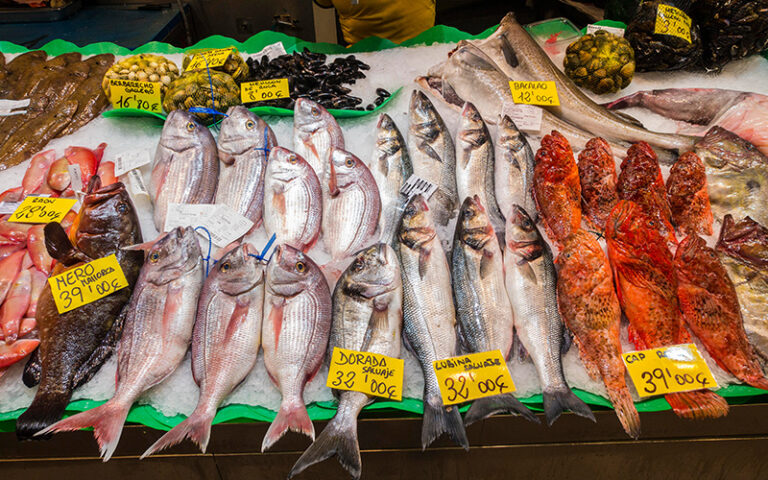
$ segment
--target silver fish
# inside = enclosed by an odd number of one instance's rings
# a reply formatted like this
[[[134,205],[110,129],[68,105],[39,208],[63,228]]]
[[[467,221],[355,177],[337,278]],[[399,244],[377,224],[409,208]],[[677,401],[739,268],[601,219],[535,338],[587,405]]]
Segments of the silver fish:
[[[334,290],[333,297],[333,320],[329,345],[329,353],[336,347],[363,352],[371,352],[397,358],[400,354],[402,321],[402,289],[400,269],[393,247],[380,243],[360,252],[341,277]],[[337,413],[311,446],[305,451],[289,473],[289,478],[301,472],[310,466],[334,455],[338,456],[340,462],[356,480],[361,475],[361,463],[357,432],[357,417],[364,406],[374,399],[368,395],[353,391],[334,391],[339,397]]]
[[[573,394],[564,377],[561,357],[564,343],[565,328],[559,313],[556,297],[556,273],[551,250],[526,212],[520,207],[515,205],[511,216],[507,219],[506,248],[504,259],[507,291],[513,306],[516,332],[522,344],[529,353],[537,370],[542,389],[544,411],[548,424],[552,424],[566,408],[581,416],[595,420],[594,416],[588,406]]]
[[[149,247],[147,257],[128,306],[124,329],[118,348],[118,369],[115,394],[107,403],[63,420],[42,431],[38,435],[92,427],[105,462],[113,455],[119,441],[126,418],[133,403],[148,389],[160,383],[174,372],[183,359],[189,347],[195,320],[197,303],[204,277],[203,260],[196,234],[191,227],[177,227]]]
[[[199,124],[191,114],[182,110],[175,110],[167,116],[152,166],[150,186],[150,193],[154,206],[154,223],[157,230],[161,232],[165,231],[165,222],[169,204],[173,203],[192,204],[211,203],[215,196],[219,172],[216,143],[209,129]]]
[[[335,119],[324,107],[306,98],[300,98],[295,101],[294,114],[294,133],[293,137],[294,151],[306,160],[311,165],[321,182],[326,178],[331,160],[331,149],[345,149],[345,144],[342,131]]]
[[[372,159],[369,167],[379,189],[381,200],[381,214],[379,222],[380,241],[387,243],[393,242],[399,220],[399,213],[403,210],[406,197],[399,191],[413,173],[413,170],[405,141],[395,123],[389,115],[383,113],[379,118],[377,126],[377,137]]]
[[[320,367],[326,352],[331,324],[332,312],[331,296],[329,287],[319,267],[304,253],[288,245],[280,245],[267,267],[264,319],[262,330],[262,342],[265,364],[270,377],[281,392],[282,399],[279,411],[263,439],[262,452],[270,448],[289,430],[305,434],[314,440],[314,428],[304,404],[303,393],[306,383],[314,376]]]
[[[268,236],[275,234],[279,243],[288,244],[306,253],[315,243],[319,235],[323,207],[321,186],[317,176],[312,168],[304,158],[282,147],[274,147],[270,154],[266,172],[264,207],[264,224]]]
[[[457,317],[457,333],[463,349],[467,354],[499,350],[506,360],[512,348],[514,320],[512,307],[505,288],[502,252],[492,225],[478,195],[464,199],[459,215],[452,254],[451,272]],[[499,395],[474,400],[464,420],[466,426],[499,412],[517,413],[532,421],[539,420],[509,392]]]
[[[140,457],[143,458],[176,444],[187,438],[193,440],[204,453],[210,437],[211,425],[220,404],[247,376],[255,365],[260,344],[264,289],[264,268],[260,261],[248,253],[255,248],[247,244],[243,244],[227,252],[212,269],[203,285],[197,307],[197,312],[192,341],[192,366],[193,376],[200,389],[198,404],[190,416],[159,439]]]
[[[229,107],[226,118],[221,122],[221,129],[218,138],[218,151],[221,162],[219,177],[214,203],[223,204],[252,221],[255,227],[261,226],[264,192],[264,179],[269,151],[277,145],[274,134],[269,126],[260,118],[242,105]]]
[[[527,212],[536,212],[535,205],[532,194],[532,185],[534,166],[534,154],[524,134],[520,132],[513,121],[506,114],[499,125],[495,154],[495,183],[496,199],[505,218],[511,214],[513,204],[521,205]]]
[[[404,336],[420,363],[424,377],[425,387],[423,400],[424,408],[421,442],[424,449],[444,433],[448,433],[451,438],[465,449],[470,448],[457,406],[443,406],[438,383],[432,362],[457,355],[456,318],[453,301],[450,269],[436,232],[429,207],[421,195],[416,195],[410,200],[404,212],[398,233],[397,252],[400,260],[403,286],[403,306]]]

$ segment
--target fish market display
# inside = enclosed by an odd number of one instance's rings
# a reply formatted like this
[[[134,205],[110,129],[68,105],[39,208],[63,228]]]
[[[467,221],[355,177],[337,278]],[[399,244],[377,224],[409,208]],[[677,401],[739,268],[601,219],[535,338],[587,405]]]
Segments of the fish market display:
[[[122,336],[118,346],[118,362],[115,394],[107,403],[60,421],[41,431],[38,435],[92,427],[102,455],[106,462],[113,454],[119,441],[125,421],[131,407],[141,394],[173,373],[188,350],[194,326],[198,299],[204,278],[202,254],[192,227],[177,227],[155,242],[147,251],[145,263],[126,311]]]
[[[196,122],[192,115],[183,111],[174,111],[169,114],[164,125],[153,163],[149,190],[154,206],[154,223],[157,230],[164,231],[169,204],[174,203],[187,204],[212,203],[216,191],[219,172],[219,164],[216,145],[212,135],[208,129]]]
[[[518,204],[528,211],[535,212],[535,207],[532,190],[534,166],[534,154],[525,136],[506,114],[499,123],[495,154],[495,174],[494,185],[496,193],[496,199],[502,214],[506,218],[511,214],[513,205]]]
[[[16,430],[18,438],[27,439],[60,419],[70,399],[73,390],[91,378],[111,354],[123,331],[123,308],[129,301],[143,261],[141,252],[125,251],[125,247],[141,243],[142,237],[136,212],[123,183],[118,183],[101,188],[98,177],[94,177],[83,200],[83,205],[68,237],[60,224],[50,222],[45,228],[46,243],[51,254],[57,261],[52,276],[69,271],[86,262],[114,254],[128,282],[128,286],[105,297],[60,315],[54,302],[50,285],[46,282],[37,302],[35,318],[39,329],[40,347],[27,365],[23,382],[29,387],[40,384],[31,406],[17,419]]]
[[[451,270],[457,317],[457,333],[464,353],[477,353],[499,350],[504,358],[508,357],[512,348],[514,319],[512,307],[505,288],[504,267],[502,252],[489,217],[479,196],[465,198],[460,211],[452,253]],[[532,421],[538,421],[535,416],[510,393],[475,399],[465,417],[465,424],[468,425],[499,412],[507,412],[519,414]]]
[[[581,189],[581,203],[583,216],[589,226],[601,232],[605,229],[605,222],[610,212],[618,201],[617,178],[615,163],[610,147],[603,138],[594,138],[587,143],[586,147],[579,155],[578,167]]]
[[[380,242],[360,252],[339,280],[333,294],[333,316],[329,346],[329,353],[336,347],[363,352],[370,352],[396,358],[400,355],[403,318],[402,302],[403,296],[400,267],[393,248]],[[361,461],[357,433],[357,417],[364,406],[374,400],[366,394],[353,391],[335,391],[339,399],[337,413],[313,443],[302,455],[290,471],[289,478],[301,472],[310,466],[336,454],[343,467],[357,480],[361,474]]]
[[[619,299],[623,312],[629,320],[629,339],[638,350],[690,343],[691,339],[683,323],[677,298],[678,284],[673,256],[667,245],[667,240],[653,224],[654,222],[637,203],[623,200],[616,205],[607,221],[605,235],[608,247],[608,255],[614,275]],[[677,415],[689,419],[724,417],[728,412],[728,405],[722,397],[708,390],[668,394],[664,397]]]
[[[511,216],[507,218],[506,233],[506,248],[504,256],[505,284],[514,312],[515,332],[534,363],[542,389],[543,405],[547,422],[550,426],[566,408],[576,414],[596,421],[589,407],[572,392],[565,379],[562,364],[562,358],[566,333],[558,308],[556,296],[556,273],[551,251],[528,214],[520,206],[515,206]]]
[[[254,248],[246,243],[227,252],[211,270],[203,285],[197,305],[196,319],[192,337],[192,366],[193,376],[200,389],[197,406],[190,416],[159,439],[143,454],[143,458],[189,438],[205,452],[210,436],[211,425],[219,405],[245,378],[255,366],[261,338],[262,314],[264,299],[264,269],[257,258],[249,252]]]
[[[680,157],[672,167],[666,184],[668,200],[672,216],[672,221],[681,235],[712,235],[713,231],[712,227],[713,217],[710,206],[706,175],[704,165],[695,153],[687,152]]]
[[[322,184],[326,182],[330,173],[331,153],[332,149],[344,149],[344,139],[342,131],[335,119],[324,107],[308,99],[300,98],[295,101],[294,116],[293,147],[295,152],[311,165]]]
[[[325,355],[331,324],[331,296],[329,287],[319,267],[302,252],[288,245],[280,245],[268,266],[267,271],[262,338],[265,364],[270,377],[281,393],[282,397],[280,408],[263,440],[262,451],[269,450],[288,430],[304,434],[314,440],[315,436],[313,425],[306,410],[303,395],[305,385],[318,371]]]
[[[565,74],[574,81],[576,85],[598,94],[614,93],[628,86],[634,77],[635,69],[634,51],[627,40],[604,30],[599,30],[592,34],[588,33],[569,45],[563,62]]]
[[[220,132],[217,140],[218,156],[221,161],[215,198],[213,203],[226,205],[236,212],[251,220],[257,228],[261,225],[264,200],[264,180],[268,155],[277,144],[274,134],[269,126],[259,117],[242,106],[229,107],[227,117],[220,123]]]
[[[681,242],[675,254],[675,264],[678,282],[677,292],[683,317],[688,327],[704,344],[707,350],[721,368],[731,373],[741,381],[757,388],[768,389],[768,381],[763,371],[760,360],[747,339],[736,292],[732,282],[714,250],[706,245],[706,241],[693,233]]]
[[[316,243],[320,231],[323,207],[321,186],[316,174],[308,162],[300,156],[282,147],[273,147],[270,153],[266,169],[264,184],[264,225],[268,236],[275,234],[279,242],[292,246],[306,253]]]
[[[456,315],[453,302],[450,269],[437,234],[431,211],[423,197],[416,194],[405,208],[398,233],[397,253],[400,261],[403,289],[403,320],[404,336],[418,360],[422,369],[425,381],[423,401],[424,405],[421,441],[423,450],[444,433],[448,434],[455,442],[468,450],[469,446],[457,405],[444,406],[433,366],[434,361],[451,357],[457,354]]]
[[[640,419],[625,381],[625,367],[621,357],[620,329],[621,311],[618,298],[614,289],[613,277],[608,260],[593,234],[579,230],[567,239],[556,261],[558,269],[557,292],[559,310],[565,323],[574,336],[574,340],[578,347],[580,356],[591,378],[601,378],[606,387],[609,398],[626,433],[636,439],[640,434]]]
[[[533,181],[533,189],[535,202],[548,235],[555,243],[559,244],[571,234],[579,229],[581,224],[581,188],[578,169],[573,157],[573,153],[567,139],[554,130],[550,135],[545,135],[541,142],[541,147],[536,154]]]

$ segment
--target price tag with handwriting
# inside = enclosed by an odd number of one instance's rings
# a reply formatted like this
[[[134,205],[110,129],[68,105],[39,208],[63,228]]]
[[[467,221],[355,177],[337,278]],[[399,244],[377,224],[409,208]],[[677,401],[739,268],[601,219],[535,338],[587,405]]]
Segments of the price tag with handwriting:
[[[329,388],[362,392],[368,395],[375,396],[397,401],[402,401],[404,368],[404,360],[369,352],[360,352],[334,347],[326,383]]]
[[[490,351],[465,355],[434,361],[433,366],[438,382],[444,405],[457,404],[476,399],[515,391],[515,387],[503,356],[500,350]]]
[[[243,82],[241,85],[241,101],[245,103],[257,102],[290,97],[290,91],[288,81],[285,77],[280,79],[272,79],[249,82]]]
[[[657,10],[654,33],[659,34],[675,36],[685,40],[691,44],[691,18],[681,10],[675,7],[669,5],[659,4]]]
[[[228,48],[212,49],[195,54],[184,71],[187,72],[204,69],[208,67],[212,68],[221,66],[225,64],[229,56],[236,50],[233,46]]]
[[[717,383],[705,361],[700,354],[695,344],[683,344],[667,347],[624,353],[622,357],[639,396],[644,397],[655,395],[690,391],[717,387]]]
[[[162,101],[161,88],[162,84],[159,82],[145,82],[129,80],[114,79],[110,79],[109,97],[110,101],[114,108],[129,108],[156,113],[162,113]]]
[[[21,203],[8,220],[9,222],[22,223],[42,223],[57,222],[61,220],[77,202],[76,199],[27,196]]]
[[[128,286],[126,278],[114,254],[75,267],[48,279],[56,306],[59,313],[64,313],[95,301]]]
[[[560,104],[555,81],[509,81],[514,102],[517,104],[539,105],[548,106],[559,106]]]

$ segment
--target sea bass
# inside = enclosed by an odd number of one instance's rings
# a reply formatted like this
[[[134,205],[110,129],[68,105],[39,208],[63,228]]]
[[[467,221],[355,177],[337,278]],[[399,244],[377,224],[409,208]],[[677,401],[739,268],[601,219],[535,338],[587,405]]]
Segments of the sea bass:
[[[514,322],[512,307],[505,288],[502,252],[490,220],[478,195],[465,199],[460,210],[452,253],[451,271],[457,318],[457,334],[465,353],[477,353],[499,350],[505,359],[509,356],[512,347]],[[539,422],[536,417],[510,393],[474,400],[463,421],[468,425],[499,412],[508,412],[521,415],[529,420]]]
[[[604,139],[598,137],[590,140],[584,150],[579,154],[578,169],[581,187],[582,205],[583,216],[589,225],[600,232],[604,230],[606,220],[610,212],[618,201],[616,165],[610,147]]]
[[[514,310],[515,330],[521,342],[531,357],[536,368],[541,386],[545,416],[550,426],[566,408],[576,414],[596,421],[589,407],[572,392],[565,379],[562,364],[562,356],[565,331],[558,309],[556,295],[556,274],[551,251],[528,214],[520,206],[515,206],[506,226],[506,250],[504,255],[505,285]]]
[[[424,407],[421,441],[423,450],[444,433],[448,433],[455,442],[468,450],[469,446],[457,405],[444,406],[433,366],[434,361],[451,357],[457,354],[456,316],[453,301],[450,269],[435,228],[430,209],[421,195],[416,195],[410,200],[404,212],[399,229],[397,251],[400,260],[403,286],[403,307],[404,337],[420,363],[425,381],[423,401]]]
[[[277,145],[274,134],[269,126],[260,118],[242,105],[229,107],[226,116],[220,126],[221,130],[217,140],[218,146],[218,155],[221,162],[215,198],[213,203],[226,205],[253,222],[256,229],[261,225],[262,219],[264,192],[264,180],[269,152]]]
[[[305,384],[317,373],[325,356],[331,324],[331,296],[329,287],[319,267],[304,253],[288,245],[279,245],[267,268],[266,290],[262,336],[265,364],[270,377],[281,393],[282,399],[279,411],[263,439],[262,452],[268,450],[289,430],[302,433],[314,440],[314,428],[306,409],[303,397]]]
[[[330,166],[332,149],[345,149],[345,144],[342,131],[335,119],[326,109],[317,103],[305,98],[296,99],[294,110],[294,121],[293,144],[294,151],[303,158],[311,165],[321,182],[325,181]]]
[[[382,242],[360,252],[339,280],[333,294],[333,316],[329,346],[329,354],[336,347],[350,350],[375,353],[395,358],[399,357],[401,347],[402,311],[402,289],[400,268],[395,253],[391,247]],[[364,406],[374,399],[368,395],[353,391],[333,391],[339,398],[337,413],[314,442],[303,454],[290,471],[289,478],[301,472],[310,466],[336,454],[343,467],[357,480],[361,474],[361,461],[357,433],[357,417]]]
[[[154,223],[157,230],[161,232],[165,231],[166,217],[170,203],[192,204],[212,203],[216,189],[219,172],[216,143],[209,129],[199,124],[191,114],[182,110],[174,110],[166,119],[153,162],[149,190],[154,206]]]
[[[532,190],[534,166],[534,154],[525,136],[508,116],[504,115],[499,125],[496,143],[495,158],[495,174],[494,183],[496,199],[502,214],[505,218],[511,214],[513,205],[517,204],[523,207],[526,211],[536,212]]]
[[[109,460],[117,447],[126,418],[133,403],[147,390],[163,381],[175,371],[187,352],[193,332],[198,299],[204,278],[203,258],[194,230],[190,227],[177,227],[155,242],[148,249],[145,264],[141,271],[134,293],[126,310],[124,331],[118,347],[118,361],[115,394],[107,403],[58,422],[42,431],[38,435],[77,430],[92,426],[104,461]]]
[[[685,152],[672,167],[666,183],[667,197],[674,224],[681,235],[712,235],[713,216],[711,211],[705,169],[703,164],[696,154],[692,152]]]
[[[190,416],[155,442],[140,458],[146,457],[178,443],[187,437],[196,443],[204,454],[210,437],[211,425],[220,404],[247,376],[256,364],[261,337],[261,329],[264,294],[264,268],[261,263],[251,252],[255,248],[246,243],[238,246],[226,253],[212,268],[203,285],[197,305],[196,319],[192,337],[192,368],[193,376],[200,390],[197,406]]]

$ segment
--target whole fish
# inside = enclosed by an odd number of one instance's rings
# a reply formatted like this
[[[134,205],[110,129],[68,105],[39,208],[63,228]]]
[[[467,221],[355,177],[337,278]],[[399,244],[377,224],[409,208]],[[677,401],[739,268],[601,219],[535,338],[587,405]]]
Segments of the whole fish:
[[[610,147],[604,139],[598,137],[589,141],[586,147],[579,155],[578,168],[581,187],[582,202],[581,202],[583,214],[588,224],[600,232],[604,230],[606,220],[610,212],[618,201],[616,165]]]
[[[221,130],[217,140],[219,158],[221,162],[215,198],[213,203],[226,205],[253,222],[255,228],[261,226],[264,194],[264,180],[269,152],[277,145],[274,134],[269,126],[259,117],[243,106],[239,105],[229,108],[225,117],[220,126]]]
[[[5,302],[6,297],[21,269],[23,259],[26,254],[25,250],[12,253],[1,260],[0,261],[0,302]]]
[[[205,453],[210,436],[211,425],[220,404],[247,376],[256,364],[261,337],[261,330],[264,296],[264,268],[256,257],[250,253],[254,247],[246,243],[238,246],[226,253],[211,270],[204,282],[197,305],[197,314],[192,336],[192,368],[193,376],[200,390],[197,406],[190,416],[159,439],[140,458],[144,458],[180,442],[185,438],[192,439]]]
[[[573,334],[583,363],[593,380],[600,378],[606,387],[609,398],[626,433],[636,439],[640,434],[640,420],[625,380],[626,369],[621,356],[620,332],[621,308],[614,288],[613,277],[607,257],[593,234],[578,230],[566,240],[556,262],[558,271],[557,292],[559,310],[566,325]]]
[[[672,220],[680,235],[712,235],[713,231],[712,227],[713,217],[710,206],[706,175],[704,165],[694,152],[685,152],[672,167],[666,183],[667,197],[672,216]]]
[[[157,230],[161,232],[165,231],[166,217],[170,203],[190,204],[213,203],[219,172],[216,144],[208,128],[199,124],[191,114],[182,110],[174,110],[166,119],[153,162],[149,189],[154,206],[154,223]]]
[[[578,230],[581,224],[581,188],[578,169],[574,159],[572,150],[566,138],[554,130],[550,135],[545,135],[541,142],[541,148],[537,151],[533,179],[533,186],[534,198],[548,235],[558,245],[572,233]]]
[[[562,365],[562,357],[566,332],[558,310],[556,295],[556,274],[551,251],[526,211],[515,205],[506,225],[506,248],[504,259],[506,289],[514,311],[515,330],[522,344],[530,355],[536,368],[541,386],[545,416],[550,426],[566,408],[578,415],[596,421],[589,407],[571,391],[565,378]]]
[[[503,246],[504,217],[497,203],[494,184],[495,170],[494,149],[488,128],[474,105],[468,102],[464,106],[456,138],[456,176],[458,199],[464,199],[477,195],[485,210]]]
[[[264,224],[268,237],[275,233],[278,242],[290,245],[306,253],[317,241],[321,225],[323,210],[322,192],[319,180],[313,169],[304,158],[282,147],[274,147],[270,153],[266,171],[264,206]]]
[[[357,351],[375,353],[396,358],[400,356],[402,320],[402,289],[400,268],[395,253],[391,247],[382,242],[360,252],[341,277],[334,290],[333,297],[333,316],[329,348],[330,353],[336,347]],[[313,443],[302,455],[290,471],[288,479],[312,465],[335,455],[343,467],[357,480],[361,474],[361,462],[357,432],[357,417],[364,406],[374,399],[363,393],[352,391],[333,391],[339,398],[337,413]]]
[[[270,377],[281,393],[282,399],[279,411],[263,439],[262,452],[272,447],[288,430],[304,434],[314,440],[314,428],[306,409],[303,394],[306,383],[314,377],[321,365],[326,352],[331,324],[331,296],[328,284],[318,265],[302,252],[288,245],[280,245],[267,267],[264,318],[262,329],[262,340],[265,364]]]
[[[323,197],[323,209],[322,228],[325,245],[334,262],[347,258],[375,241],[375,235],[381,211],[381,200],[375,180],[365,163],[351,153],[338,149],[332,149],[327,188],[328,195]]]
[[[433,366],[434,361],[451,357],[457,354],[456,316],[453,301],[450,269],[435,228],[430,209],[421,195],[416,195],[409,202],[404,212],[398,232],[397,252],[400,260],[403,289],[403,317],[404,337],[420,363],[424,377],[423,416],[421,441],[423,450],[444,433],[448,434],[455,442],[468,450],[469,446],[464,426],[457,406],[444,406]]]
[[[404,207],[405,197],[399,191],[414,172],[405,141],[395,123],[389,115],[381,113],[377,125],[377,134],[376,143],[370,165],[370,170],[377,184],[381,199],[381,214],[378,228],[381,242],[394,244],[400,213]]]
[[[126,418],[132,405],[146,390],[160,383],[174,372],[185,356],[192,336],[198,299],[204,278],[203,258],[193,227],[177,227],[155,242],[148,249],[145,263],[126,311],[124,331],[118,347],[118,360],[115,395],[104,404],[55,423],[38,434],[43,435],[92,427],[104,461],[109,460],[117,447]]]
[[[678,282],[678,297],[683,318],[689,328],[702,342],[712,357],[720,367],[729,372],[741,381],[757,388],[768,389],[768,380],[765,376],[759,358],[748,341],[735,288],[714,249],[707,246],[705,240],[695,234],[687,237],[681,242],[675,254],[675,264]]]
[[[31,406],[17,419],[16,430],[18,438],[25,439],[60,419],[70,399],[73,390],[91,378],[111,354],[121,335],[123,324],[121,312],[131,296],[143,262],[143,255],[139,252],[127,251],[122,249],[142,242],[140,226],[134,206],[124,185],[118,182],[101,189],[99,177],[92,177],[69,239],[59,223],[49,223],[45,228],[46,245],[52,257],[58,260],[50,276],[63,273],[92,260],[115,254],[129,285],[105,297],[60,315],[54,301],[50,285],[46,282],[37,302],[36,321],[39,329],[40,347],[27,365],[23,382],[29,387],[40,384]]]
[[[21,322],[30,305],[31,293],[31,274],[29,270],[25,269],[19,272],[10,288],[6,297],[0,309],[0,328],[6,343],[12,343],[20,336],[19,331]]]
[[[527,211],[536,212],[532,190],[534,166],[534,154],[525,136],[508,116],[504,115],[499,125],[495,153],[495,175],[494,184],[496,195],[496,199],[502,214],[505,218],[510,215],[515,204],[521,205]]]
[[[658,230],[654,220],[645,214],[643,209],[634,202],[622,200],[614,208],[607,221],[605,235],[608,248],[608,256],[614,275],[618,296],[622,309],[629,321],[629,339],[638,350],[663,347],[692,342],[690,336],[683,324],[677,297],[677,280],[673,257],[667,245],[667,239]],[[710,390],[697,390],[690,392],[667,394],[665,398],[676,414],[681,417],[691,419],[723,417],[728,413],[728,403],[721,397]]]
[[[296,153],[307,161],[311,165],[321,182],[325,181],[330,166],[332,149],[345,149],[345,144],[342,131],[334,117],[321,105],[306,98],[296,99],[294,110],[293,148]]]
[[[506,360],[509,356],[513,341],[514,320],[512,307],[505,288],[502,252],[492,225],[479,196],[465,198],[460,210],[452,253],[451,271],[457,318],[457,334],[465,353],[477,353],[499,350]],[[507,412],[519,414],[532,421],[539,421],[511,392],[475,400],[464,418],[465,426],[500,412]]]

